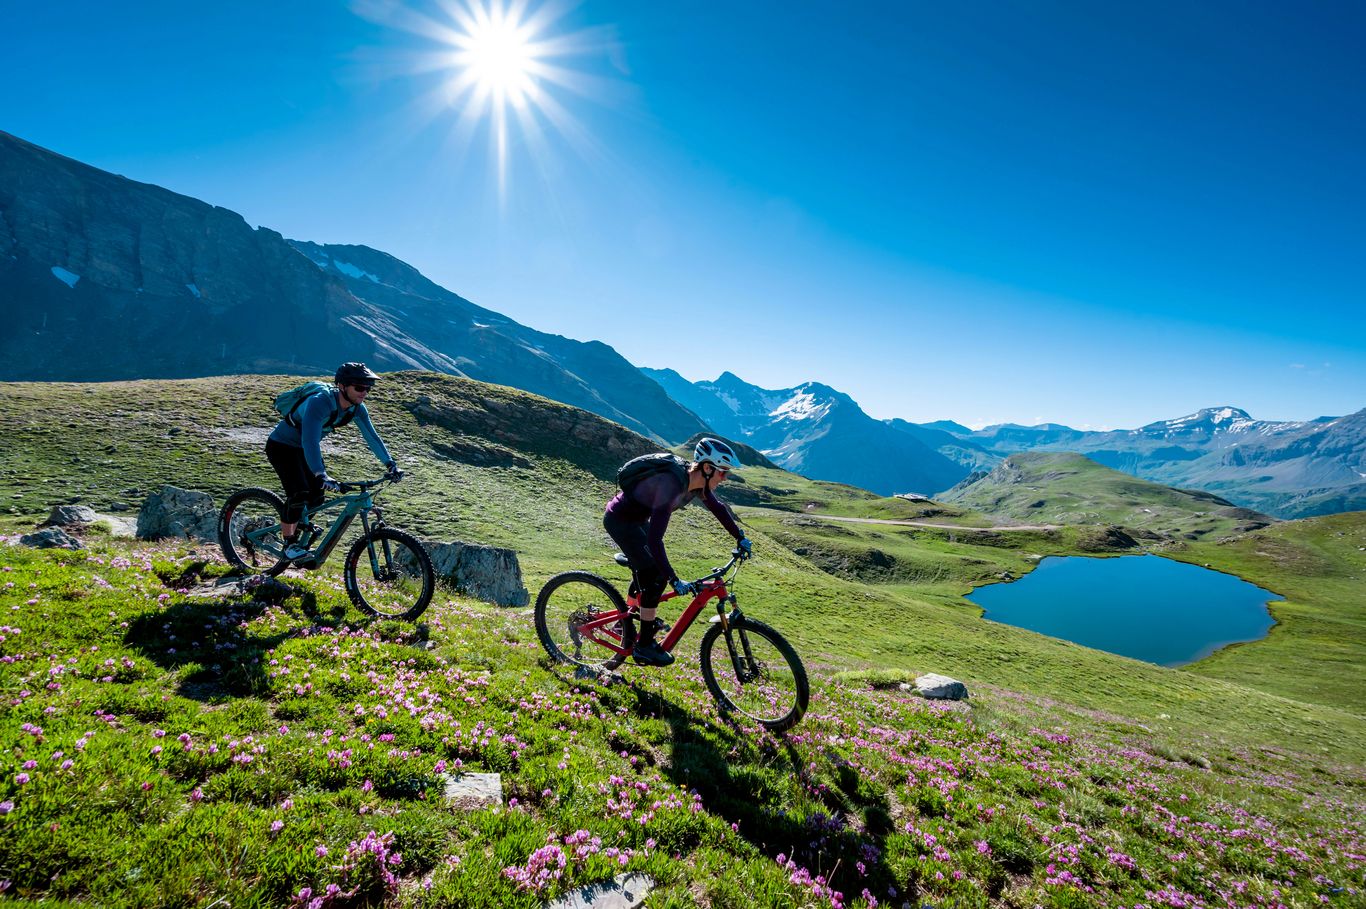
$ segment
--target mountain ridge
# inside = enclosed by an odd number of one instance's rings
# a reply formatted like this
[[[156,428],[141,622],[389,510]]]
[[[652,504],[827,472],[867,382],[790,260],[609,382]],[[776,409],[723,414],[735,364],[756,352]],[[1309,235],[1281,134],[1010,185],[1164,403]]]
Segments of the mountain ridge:
[[[720,432],[754,446],[780,466],[811,478],[851,484],[885,495],[914,492],[927,495],[953,485],[969,472],[962,465],[929,447],[913,436],[868,416],[850,396],[821,382],[805,382],[787,389],[767,389],[745,382],[733,373],[724,371],[715,381],[691,383],[673,370],[641,367],[642,372],[657,382],[674,398]]]
[[[11,380],[96,380],[301,372],[330,375],[339,361],[364,360],[379,369],[428,369],[520,387],[591,410],[662,442],[685,439],[705,427],[608,346],[540,333],[445,290],[396,257],[364,246],[328,246],[287,239],[268,227],[253,228],[236,212],[150,184],[129,180],[0,132],[0,298],[11,304],[13,318],[0,325],[0,349]]]

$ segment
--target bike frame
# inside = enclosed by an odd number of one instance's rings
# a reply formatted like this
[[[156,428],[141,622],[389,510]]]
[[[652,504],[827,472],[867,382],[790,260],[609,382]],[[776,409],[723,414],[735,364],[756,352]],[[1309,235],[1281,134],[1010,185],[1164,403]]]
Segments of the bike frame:
[[[326,512],[340,510],[340,514],[335,517],[315,549],[317,564],[322,565],[356,517],[360,516],[365,536],[369,537],[372,530],[370,514],[379,511],[371,489],[387,481],[377,480],[351,484],[341,484],[343,490],[355,489],[359,491],[331,499],[312,509],[306,507],[300,523],[309,523],[311,519]],[[247,533],[247,538],[255,544],[280,531],[280,524],[274,525]],[[378,574],[379,566],[372,546],[370,550],[372,569]],[[374,527],[382,526],[382,519],[378,514]]]
[[[741,617],[734,597],[729,591],[725,576],[740,559],[734,556],[729,564],[695,583],[700,589],[659,645],[663,650],[671,652],[694,622],[708,603],[715,600],[718,618],[723,627],[728,629],[732,619]],[[577,626],[579,632],[585,634],[596,643],[624,657],[630,654],[630,650],[621,646],[621,633],[613,629],[620,617],[612,612]],[[638,614],[639,595],[626,600],[631,617]],[[661,603],[679,596],[669,590],[660,597]],[[728,602],[732,611],[725,610]]]

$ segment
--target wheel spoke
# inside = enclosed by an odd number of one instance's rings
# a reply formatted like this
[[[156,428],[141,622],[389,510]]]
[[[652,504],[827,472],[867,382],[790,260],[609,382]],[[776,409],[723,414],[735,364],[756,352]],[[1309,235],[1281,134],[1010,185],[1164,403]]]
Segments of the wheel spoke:
[[[220,517],[219,540],[225,558],[232,564],[242,570],[255,573],[277,573],[285,567],[283,556],[284,543],[280,533],[283,505],[273,493],[258,489],[248,489],[235,494],[227,502]]]
[[[612,647],[629,648],[635,637],[634,625],[625,616],[619,597],[605,580],[585,573],[570,573],[552,579],[537,598],[536,619],[538,634],[547,652],[557,660],[596,670],[619,664],[620,656]]]
[[[784,639],[770,628],[750,619],[732,626],[729,636],[718,626],[714,626],[703,639],[703,672],[709,688],[724,709],[735,711],[770,728],[785,729],[794,724],[804,712],[809,696],[807,680],[799,659]]]
[[[434,583],[430,561],[418,541],[407,534],[390,528],[384,528],[371,537],[358,540],[348,554],[344,568],[348,593],[355,604],[366,612],[383,617],[414,619],[425,609],[433,592]]]

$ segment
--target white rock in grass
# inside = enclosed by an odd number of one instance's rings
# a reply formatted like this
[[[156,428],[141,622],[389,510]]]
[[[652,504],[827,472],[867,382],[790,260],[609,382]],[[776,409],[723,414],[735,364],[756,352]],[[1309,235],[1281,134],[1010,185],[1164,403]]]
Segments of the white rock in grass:
[[[965,684],[949,677],[937,674],[930,673],[919,676],[915,681],[915,692],[926,699],[942,699],[959,700],[968,698],[969,694]]]
[[[503,804],[501,775],[497,773],[468,773],[464,774],[443,774],[442,778],[445,784],[444,795],[445,799],[456,807],[466,809],[473,809]]]
[[[638,909],[656,884],[652,878],[642,873],[619,874],[613,881],[590,885],[548,904],[545,909]]]

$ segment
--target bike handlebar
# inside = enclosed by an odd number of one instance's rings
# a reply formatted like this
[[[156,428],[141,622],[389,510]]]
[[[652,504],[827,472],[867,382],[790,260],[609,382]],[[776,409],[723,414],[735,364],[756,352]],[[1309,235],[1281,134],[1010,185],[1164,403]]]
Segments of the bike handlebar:
[[[387,476],[375,480],[371,480],[354,482],[339,482],[340,492],[345,493],[355,490],[364,490],[374,488],[389,483],[396,482],[395,478]]]
[[[710,581],[721,579],[725,575],[734,567],[738,574],[738,565],[751,558],[737,547],[731,551],[731,559],[725,566],[715,569],[710,573],[692,582],[696,586],[700,586]]]

